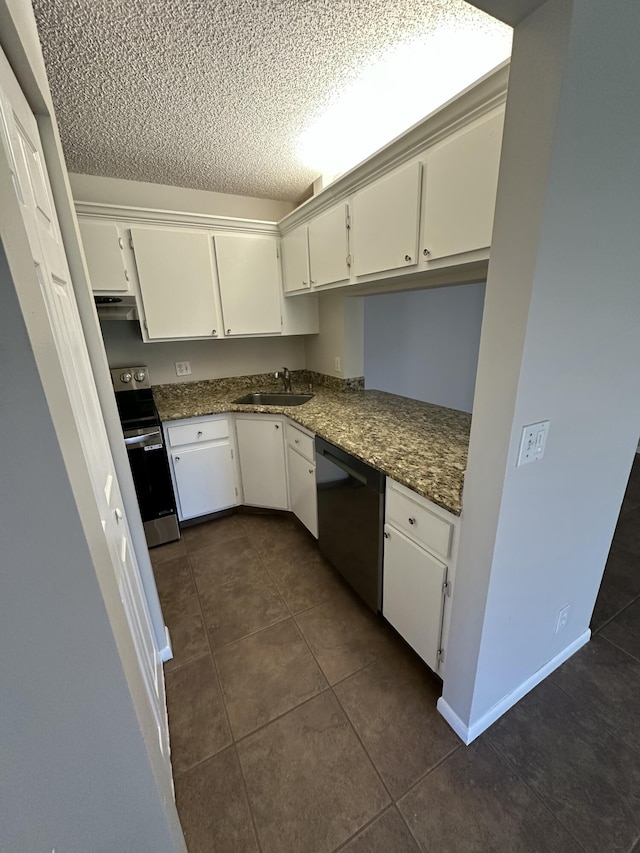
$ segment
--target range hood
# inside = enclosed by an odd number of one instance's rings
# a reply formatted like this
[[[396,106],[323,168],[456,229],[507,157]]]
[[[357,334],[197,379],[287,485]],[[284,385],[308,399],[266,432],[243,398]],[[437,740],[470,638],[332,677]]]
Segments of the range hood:
[[[102,296],[96,295],[94,297],[98,315],[100,320],[138,320],[139,317],[134,296],[127,295],[121,296]]]

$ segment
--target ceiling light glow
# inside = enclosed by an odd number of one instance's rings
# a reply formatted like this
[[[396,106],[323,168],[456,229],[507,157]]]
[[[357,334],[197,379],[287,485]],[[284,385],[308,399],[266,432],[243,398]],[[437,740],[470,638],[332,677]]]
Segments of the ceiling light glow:
[[[319,174],[338,175],[350,169],[451,98],[508,57],[511,50],[511,29],[497,26],[495,32],[455,28],[445,25],[425,37],[410,39],[374,59],[362,70],[353,84],[335,96],[327,109],[304,130],[298,140],[297,153],[301,162]]]

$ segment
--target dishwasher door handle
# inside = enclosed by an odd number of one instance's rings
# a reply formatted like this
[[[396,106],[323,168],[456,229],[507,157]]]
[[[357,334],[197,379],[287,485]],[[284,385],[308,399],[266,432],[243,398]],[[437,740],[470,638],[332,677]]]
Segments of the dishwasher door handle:
[[[332,463],[347,473],[352,477],[364,485],[368,485],[367,478],[340,460],[328,451],[323,449],[319,454],[328,459]]]

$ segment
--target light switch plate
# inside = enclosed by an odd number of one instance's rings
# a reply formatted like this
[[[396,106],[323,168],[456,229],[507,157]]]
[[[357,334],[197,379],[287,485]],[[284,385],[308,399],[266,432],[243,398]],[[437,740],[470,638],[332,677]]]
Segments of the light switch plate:
[[[523,428],[517,463],[517,467],[543,458],[550,423],[549,420],[527,425]]]
[[[175,362],[175,367],[177,376],[189,375],[192,371],[191,370],[190,361],[183,361],[181,362]]]

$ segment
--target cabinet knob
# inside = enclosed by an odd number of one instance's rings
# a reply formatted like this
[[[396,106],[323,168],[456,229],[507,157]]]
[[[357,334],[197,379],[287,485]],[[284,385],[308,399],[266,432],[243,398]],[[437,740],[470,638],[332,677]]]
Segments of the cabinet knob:
[[[277,431],[280,427],[279,426],[279,424],[275,424],[275,428]]]
[[[200,430],[198,431],[197,432],[197,436],[198,438],[202,436],[203,434],[204,433]]]
[[[217,332],[214,328],[212,331],[212,336],[217,336]]]
[[[229,334],[227,335],[231,334],[231,329],[227,329],[226,332],[226,334]]]
[[[307,282],[303,280],[302,282],[302,286],[305,287],[307,286]]]
[[[316,284],[316,281],[314,280],[310,280],[310,283],[312,286]]]
[[[414,525],[416,524],[416,519],[412,517],[409,517],[408,522],[409,520],[409,524]]]
[[[312,468],[307,470],[309,471],[309,474],[313,474],[314,473],[314,469]]]
[[[294,439],[295,444],[299,444],[300,442],[300,440],[298,439]]]
[[[175,462],[179,462],[180,461],[180,457],[179,456],[175,456],[174,458]]]
[[[384,537],[385,539],[389,539],[390,538],[390,534],[389,533],[385,531],[384,533]]]
[[[423,255],[426,257],[430,255],[430,250],[427,248],[423,248]]]
[[[405,262],[411,262],[412,258],[410,255],[406,254],[404,260],[405,258]]]

